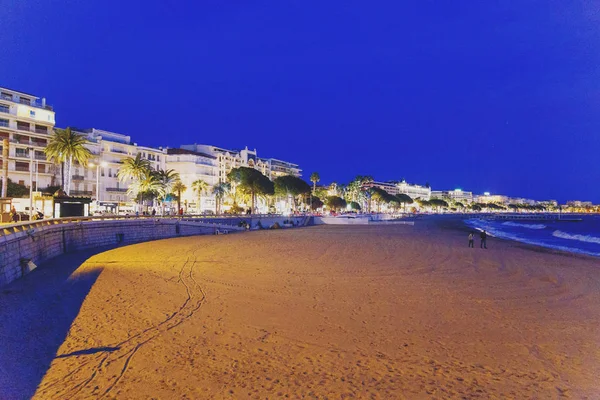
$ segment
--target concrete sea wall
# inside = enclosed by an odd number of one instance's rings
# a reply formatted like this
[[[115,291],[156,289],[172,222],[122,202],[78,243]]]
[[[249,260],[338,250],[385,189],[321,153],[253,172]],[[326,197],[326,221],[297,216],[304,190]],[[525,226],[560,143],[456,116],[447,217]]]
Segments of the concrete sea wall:
[[[118,246],[154,240],[186,236],[244,231],[247,229],[239,226],[242,221],[247,222],[254,230],[259,222],[265,229],[277,222],[282,225],[284,221],[292,221],[292,226],[304,226],[312,223],[311,217],[248,216],[231,218],[136,218],[108,219],[90,218],[45,220],[1,227],[0,244],[0,288],[30,272],[35,266],[64,253],[104,246]]]

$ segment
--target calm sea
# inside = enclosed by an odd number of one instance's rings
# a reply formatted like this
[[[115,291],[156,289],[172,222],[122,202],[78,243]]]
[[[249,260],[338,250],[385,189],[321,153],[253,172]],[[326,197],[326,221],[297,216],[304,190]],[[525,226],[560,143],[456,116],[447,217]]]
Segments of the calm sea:
[[[583,221],[579,222],[553,221],[494,221],[475,219],[469,219],[465,221],[467,225],[479,230],[485,230],[492,236],[521,242],[575,253],[584,254],[600,257],[600,216],[583,216]]]

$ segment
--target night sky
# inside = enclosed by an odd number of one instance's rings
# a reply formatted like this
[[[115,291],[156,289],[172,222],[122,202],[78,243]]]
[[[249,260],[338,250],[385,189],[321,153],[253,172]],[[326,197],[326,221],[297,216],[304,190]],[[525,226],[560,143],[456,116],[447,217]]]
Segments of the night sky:
[[[137,144],[172,147],[197,142],[228,148],[256,148],[260,157],[271,157],[299,163],[307,180],[313,170],[321,173],[322,183],[347,181],[359,174],[373,176],[378,180],[405,180],[443,190],[459,187],[479,193],[484,191],[540,199],[600,201],[600,3],[593,1],[560,0],[520,1],[493,0],[455,1],[261,1],[100,1],[0,0],[0,85],[44,97],[56,108],[57,126],[94,127],[131,135]]]

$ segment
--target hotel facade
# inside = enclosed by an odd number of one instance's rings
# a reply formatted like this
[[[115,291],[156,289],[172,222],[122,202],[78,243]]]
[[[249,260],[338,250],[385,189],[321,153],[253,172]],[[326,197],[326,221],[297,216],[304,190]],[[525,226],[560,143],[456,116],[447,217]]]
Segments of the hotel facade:
[[[262,158],[258,157],[256,149],[250,150],[247,146],[241,150],[229,150],[210,145],[194,144],[189,145],[182,145],[180,148],[215,157],[217,164],[218,172],[217,174],[218,182],[225,182],[227,179],[227,175],[233,168],[244,167],[252,168],[256,169],[272,180],[280,176],[289,175],[300,177],[302,171],[297,164],[272,158]]]
[[[474,196],[473,198],[473,193],[468,191],[464,191],[460,189],[454,189],[456,190],[440,191],[431,191],[431,197],[435,198],[452,200],[453,201],[460,202],[469,203],[473,202]]]
[[[119,180],[117,174],[125,158],[134,158],[139,154],[144,159],[149,160],[152,170],[165,169],[167,154],[166,150],[142,146],[132,141],[130,136],[94,128],[84,129],[71,128],[76,132],[86,137],[87,145],[92,154],[87,168],[77,164],[73,166],[72,175],[71,195],[90,197],[97,200],[97,205],[105,209],[112,210],[122,209],[130,210],[133,198],[127,193],[130,182],[123,182]]]
[[[216,202],[211,190],[213,186],[219,183],[219,164],[216,156],[196,151],[179,148],[167,148],[166,169],[172,169],[178,173],[182,182],[187,188],[181,195],[181,202],[188,213],[190,211],[198,213],[208,210],[215,212],[216,208]],[[200,195],[194,191],[193,183],[199,180],[203,180],[208,185],[208,189]]]

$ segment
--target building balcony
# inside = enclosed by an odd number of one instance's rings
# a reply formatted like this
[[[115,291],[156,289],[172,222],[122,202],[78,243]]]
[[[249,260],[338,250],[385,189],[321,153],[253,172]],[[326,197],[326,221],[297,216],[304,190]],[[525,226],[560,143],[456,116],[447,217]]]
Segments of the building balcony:
[[[0,127],[9,127],[9,122],[7,121],[0,121]]]
[[[109,187],[105,189],[107,190],[105,191],[110,192],[126,193],[129,190],[126,188],[117,188]]]
[[[26,152],[15,152],[15,157],[19,158],[23,158],[28,159],[30,158],[30,154]]]
[[[46,147],[47,146],[47,142],[37,142],[32,140],[30,143],[32,146],[42,147]]]
[[[35,133],[44,134],[48,134],[48,129],[46,128],[37,128],[37,126],[34,130]]]
[[[72,180],[76,181],[80,181],[85,179],[86,178],[82,175],[73,175],[72,178]]]
[[[19,166],[15,166],[14,170],[16,171],[23,172],[29,172],[29,167]]]
[[[111,149],[108,151],[115,153],[123,154],[127,155],[128,154],[127,151],[118,149]]]
[[[70,193],[73,196],[92,196],[92,191],[76,190],[71,190]]]

